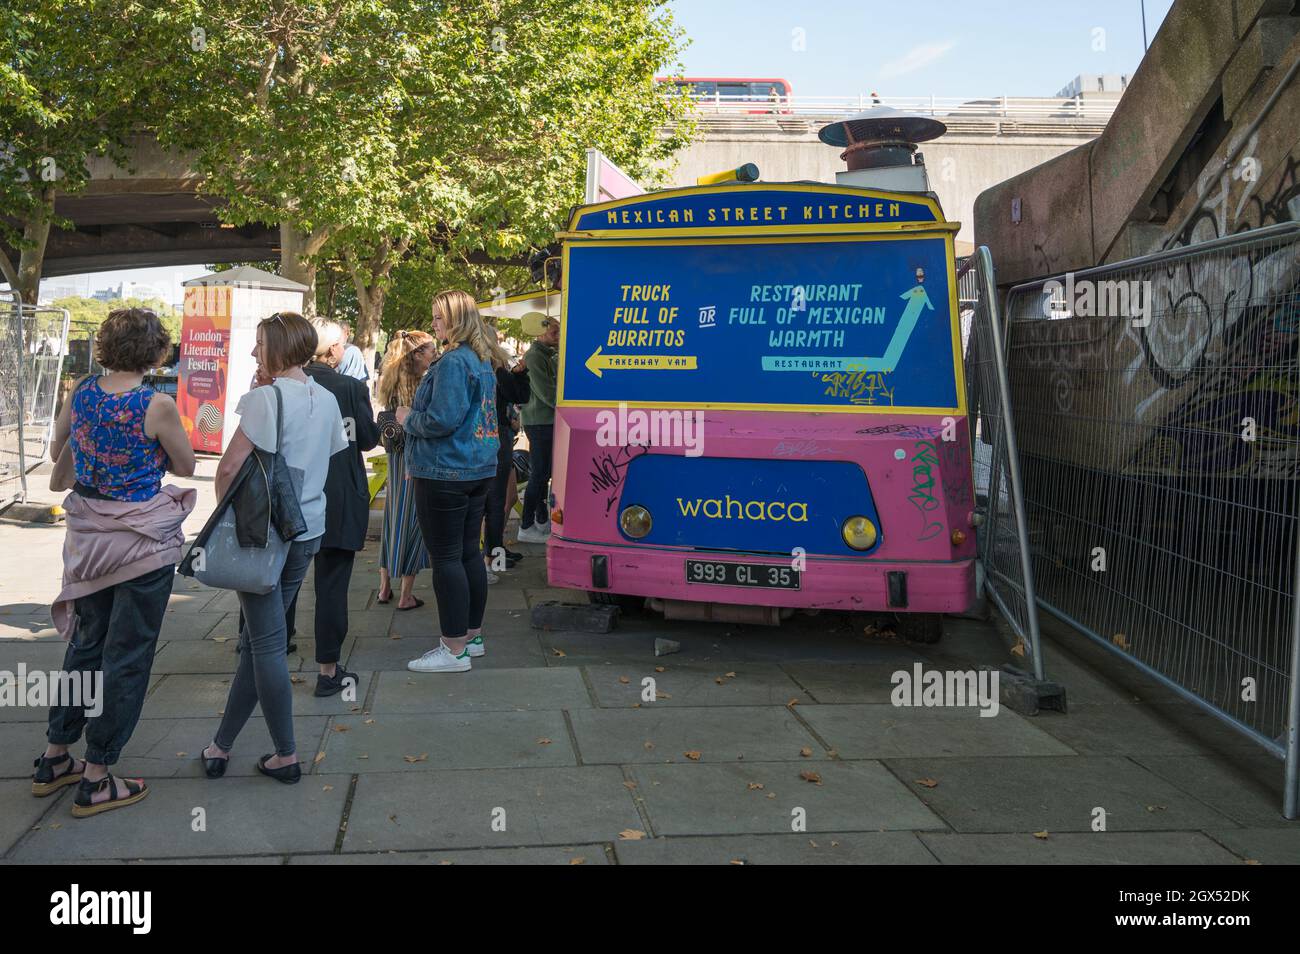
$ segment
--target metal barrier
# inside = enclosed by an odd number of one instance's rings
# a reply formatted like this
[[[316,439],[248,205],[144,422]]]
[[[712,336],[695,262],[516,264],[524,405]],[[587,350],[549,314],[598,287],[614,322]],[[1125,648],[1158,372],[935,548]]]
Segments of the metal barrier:
[[[1007,297],[1010,378],[1026,492],[1038,598],[1044,609],[1287,761],[1284,815],[1297,817],[1300,645],[1300,355],[1300,223],[1288,223],[1120,263],[1015,286]]]
[[[968,406],[977,510],[983,520],[977,531],[978,552],[984,573],[984,588],[1021,640],[1015,650],[1026,658],[1037,681],[1045,678],[1024,505],[1004,349],[1005,323],[999,310],[991,256],[983,245],[958,265],[959,305],[964,347]]]
[[[24,305],[16,293],[3,292],[9,300],[0,300],[0,335],[4,343],[0,350],[0,510],[27,498],[27,473],[48,458],[68,336],[69,313],[63,309]]]

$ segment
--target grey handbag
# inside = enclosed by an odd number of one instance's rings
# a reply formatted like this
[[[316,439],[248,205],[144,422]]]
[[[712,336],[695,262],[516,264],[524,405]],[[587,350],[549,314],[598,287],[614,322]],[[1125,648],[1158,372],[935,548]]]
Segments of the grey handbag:
[[[281,455],[282,397],[277,386],[273,385],[277,398],[276,451],[273,455],[255,448],[214,512],[182,559],[178,572],[211,587],[262,595],[270,592],[277,584],[284,567],[292,540],[281,535],[277,520],[273,519],[276,501],[288,500],[296,507],[301,495],[304,472],[297,468],[288,467]],[[247,481],[265,481],[266,519],[265,546],[241,546],[235,500]],[[293,492],[276,494],[272,482],[272,474],[288,476]],[[296,521],[299,536],[305,528],[298,511]]]

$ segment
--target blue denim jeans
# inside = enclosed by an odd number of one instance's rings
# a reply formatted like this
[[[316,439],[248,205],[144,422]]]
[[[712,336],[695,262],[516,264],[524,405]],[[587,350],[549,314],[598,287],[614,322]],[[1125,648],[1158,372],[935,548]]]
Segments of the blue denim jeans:
[[[116,764],[140,717],[162,622],[175,577],[175,565],[171,565],[75,600],[78,627],[67,648],[62,667],[66,673],[103,671],[102,710],[98,716],[87,719],[84,706],[55,705],[49,711],[47,737],[51,744],[70,745],[80,740],[84,730],[87,742],[86,761],[108,765]]]
[[[256,705],[260,703],[277,755],[288,756],[296,752],[293,723],[292,692],[286,652],[286,610],[294,600],[320,543],[320,537],[307,541],[296,541],[291,544],[279,581],[268,594],[237,593],[245,622],[240,632],[239,663],[231,685],[222,721],[214,739],[217,746],[229,752]]]

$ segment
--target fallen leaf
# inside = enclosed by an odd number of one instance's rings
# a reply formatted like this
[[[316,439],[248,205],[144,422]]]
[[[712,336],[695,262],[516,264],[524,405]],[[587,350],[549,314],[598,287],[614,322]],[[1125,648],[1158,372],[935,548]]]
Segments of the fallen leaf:
[[[699,761],[703,754],[697,750],[692,750],[682,753],[685,757],[693,761]]]
[[[337,724],[333,726],[332,730],[337,733],[343,733],[349,731],[349,727],[345,725]]]
[[[217,637],[212,637],[213,641],[223,643],[230,640],[232,637],[222,636]]]
[[[569,865],[580,865],[585,864],[585,857],[576,857],[569,860]]]
[[[811,757],[813,753],[811,747],[802,747],[800,750],[801,757]]]
[[[187,752],[181,751],[183,752],[177,752],[176,755],[178,758],[187,756]]]
[[[1033,835],[1036,838],[1040,840],[1047,840],[1049,836],[1048,831],[1044,830],[1042,831],[1034,832]]]
[[[716,677],[714,681],[715,681],[716,684],[721,685],[725,682],[724,681],[722,677]]]
[[[629,790],[635,790],[637,787],[637,783],[634,781],[624,781],[623,786]]]
[[[368,754],[361,754],[356,757],[359,759],[368,759]]]
[[[291,675],[290,679],[292,684],[301,684],[304,682],[303,678],[297,675]]]
[[[665,667],[661,666],[658,666],[653,670],[657,673],[662,673],[665,671]]]
[[[647,750],[652,750],[656,747],[653,742],[648,741],[644,743],[644,748]]]
[[[618,681],[622,684],[626,685],[630,683],[629,677],[625,676],[620,676]]]
[[[564,657],[568,655],[565,652],[557,648],[552,647],[551,651],[554,656],[559,657]]]
[[[747,863],[742,859],[731,859],[729,862],[730,865],[744,865]]]
[[[333,790],[334,786],[330,784],[326,784],[322,786],[322,790],[327,792]]]
[[[763,783],[755,782],[749,782],[748,785],[748,790],[761,790],[765,787]]]
[[[403,637],[401,635],[394,633],[388,637],[392,640],[399,640]]]
[[[815,848],[818,848],[819,846],[814,840],[810,839],[809,840],[810,847],[811,846]]]
[[[1026,648],[1023,639],[1019,639],[1016,645],[1011,648],[1010,652],[1014,655],[1021,657],[1026,656]]]
[[[49,827],[50,830],[57,830],[62,827],[62,823],[55,822],[50,824]]]
[[[786,704],[787,708],[791,708],[799,704],[799,700],[796,698],[791,698]]]
[[[1146,810],[1150,813],[1166,810],[1166,806],[1160,805],[1147,805]]]
[[[776,793],[769,793],[765,796],[769,799],[775,799],[776,797]]]
[[[541,737],[536,740],[537,744],[542,745],[547,745],[552,744],[551,738]]]
[[[724,674],[726,678],[735,678],[737,674],[733,670],[732,672],[728,672]]]
[[[670,694],[660,691],[656,691],[656,699],[668,699],[672,698]]]
[[[937,780],[928,777],[926,778],[915,780],[918,785],[931,789],[935,788],[939,784]]]
[[[814,784],[821,785],[822,781],[819,773],[809,770],[805,770],[800,773],[800,777],[806,781]]]
[[[646,838],[646,833],[640,830],[626,829],[619,833],[620,840],[640,840]]]
[[[406,763],[411,764],[427,761],[428,757],[428,753],[423,753],[418,756],[412,756],[408,755],[403,757]]]
[[[313,764],[319,764],[326,756],[325,751],[321,750],[316,755],[313,760]]]
[[[397,815],[395,814],[390,814],[388,817],[390,821],[395,823],[397,819]]]
[[[1130,644],[1125,634],[1123,633],[1116,633],[1112,638],[1112,643],[1122,650],[1127,650]]]

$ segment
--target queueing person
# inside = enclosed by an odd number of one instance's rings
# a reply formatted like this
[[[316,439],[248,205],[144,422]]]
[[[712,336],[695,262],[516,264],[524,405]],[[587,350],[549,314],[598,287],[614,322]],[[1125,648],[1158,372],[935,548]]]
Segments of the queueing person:
[[[331,457],[349,447],[336,398],[302,370],[316,353],[317,335],[312,325],[298,313],[280,312],[259,323],[253,355],[258,363],[258,379],[273,382],[252,389],[239,400],[237,429],[219,463],[215,481],[216,497],[221,499],[254,447],[273,453],[279,450],[289,467],[303,472],[299,504],[308,530],[292,541],[280,576],[268,594],[238,592],[244,622],[240,632],[239,662],[215,737],[200,753],[204,771],[210,779],[224,776],[234,741],[259,703],[276,750],[256,761],[259,773],[285,783],[298,783],[301,775],[294,734],[292,693],[285,649],[287,608],[294,600],[326,530],[326,484]],[[277,448],[277,407],[283,402],[283,427]]]
[[[351,343],[351,329],[349,325],[341,323],[336,323],[341,335],[339,345],[339,358],[333,367],[340,374],[364,382],[369,379],[369,372],[362,352],[355,344]]]
[[[407,471],[414,480],[417,514],[433,564],[433,579],[441,631],[437,646],[407,664],[415,672],[469,672],[472,658],[484,655],[482,624],[487,595],[486,571],[481,548],[481,531],[488,490],[495,475],[498,447],[495,369],[508,361],[469,293],[453,290],[439,293],[432,302],[433,332],[444,348],[423,379],[410,406],[398,407],[397,420],[405,429]]]
[[[348,678],[357,686],[360,678],[340,664],[341,648],[348,634],[348,593],[356,552],[364,548],[369,519],[369,493],[363,455],[379,443],[379,430],[375,421],[368,390],[361,381],[335,371],[343,354],[344,330],[337,322],[319,318],[312,323],[317,333],[316,355],[304,369],[307,376],[334,396],[344,422],[344,431],[350,445],[346,451],[331,456],[325,486],[326,501],[325,531],[314,559],[314,607],[315,659],[320,669],[314,694],[320,698],[341,692]],[[297,599],[291,605],[286,625],[292,631]]]
[[[107,373],[85,377],[66,400],[56,422],[51,452],[56,461],[70,453],[72,491],[62,504],[67,514],[63,585],[52,609],[56,626],[68,643],[61,669],[71,675],[103,673],[98,699],[61,699],[49,709],[46,750],[36,761],[31,792],[40,798],[77,783],[71,814],[84,817],[134,804],[149,795],[143,779],[118,778],[110,774],[140,717],[157,643],[184,541],[183,522],[195,505],[196,491],[161,484],[167,470],[184,478],[194,473],[195,457],[174,400],[143,383],[143,376],[170,354],[170,336],[154,312],[133,307],[111,312],[97,333],[96,360]],[[87,742],[84,762],[71,756],[67,749],[84,735]],[[68,489],[56,466],[57,489]],[[88,718],[86,708],[99,708],[99,714]]]
[[[496,382],[496,408],[500,446],[498,451],[496,472],[487,499],[484,525],[485,557],[489,563],[487,578],[490,585],[499,579],[492,569],[504,570],[514,566],[523,558],[523,554],[507,550],[504,544],[504,532],[507,519],[507,498],[514,474],[513,455],[514,434],[511,425],[510,405],[525,404],[531,396],[527,367],[518,361],[513,368],[506,364],[494,367]]]
[[[521,409],[521,418],[529,446],[530,478],[526,487],[518,537],[519,542],[545,543],[550,534],[549,515],[549,484],[552,467],[553,438],[560,321],[550,316],[543,323],[543,330],[525,356],[525,364],[528,372],[531,394],[529,401]]]
[[[396,419],[397,408],[411,406],[420,383],[436,355],[433,337],[423,331],[399,331],[393,336],[384,354],[383,373],[376,387],[376,395],[383,409],[379,418],[380,433],[387,453],[388,471],[380,549],[380,587],[375,601],[384,605],[392,601],[394,577],[400,581],[397,611],[409,611],[425,604],[412,593],[416,574],[431,565],[419,525],[411,479],[406,472],[403,429]]]

